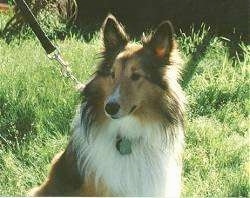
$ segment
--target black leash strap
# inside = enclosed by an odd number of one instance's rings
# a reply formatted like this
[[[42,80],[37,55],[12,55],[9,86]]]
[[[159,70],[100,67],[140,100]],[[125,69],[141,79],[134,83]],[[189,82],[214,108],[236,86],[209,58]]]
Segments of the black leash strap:
[[[70,78],[76,84],[76,88],[79,92],[83,90],[85,85],[83,84],[79,81],[77,79],[73,74],[70,68],[68,63],[65,61],[63,59],[58,48],[54,45],[53,44],[42,29],[38,23],[35,17],[25,1],[26,0],[15,0],[18,7],[25,18],[29,24],[32,30],[35,34],[38,39],[46,52],[49,58],[58,61],[61,66],[61,73],[66,77]]]
[[[49,54],[55,51],[56,49],[56,48],[49,39],[44,32],[38,23],[35,17],[29,8],[27,4],[24,0],[15,0],[17,5],[20,10],[22,14],[25,18],[29,24],[31,28],[39,40],[40,42],[47,54]]]

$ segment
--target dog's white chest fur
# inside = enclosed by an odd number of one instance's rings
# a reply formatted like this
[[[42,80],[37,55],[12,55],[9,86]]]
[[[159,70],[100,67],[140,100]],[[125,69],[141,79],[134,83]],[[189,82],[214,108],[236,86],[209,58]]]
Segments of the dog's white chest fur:
[[[114,196],[168,196],[175,197],[180,195],[181,165],[178,158],[179,153],[182,149],[183,140],[182,133],[176,132],[177,136],[173,142],[166,143],[169,138],[164,135],[163,128],[157,124],[148,124],[143,126],[130,116],[119,120],[112,120],[101,126],[92,126],[89,139],[87,142],[83,134],[84,132],[79,120],[75,119],[74,133],[73,140],[78,152],[78,163],[80,171],[86,175],[94,173],[96,177],[96,183],[101,182],[105,183]],[[116,148],[117,135],[129,138],[132,144],[132,153],[122,156]],[[178,128],[174,130],[182,130]]]

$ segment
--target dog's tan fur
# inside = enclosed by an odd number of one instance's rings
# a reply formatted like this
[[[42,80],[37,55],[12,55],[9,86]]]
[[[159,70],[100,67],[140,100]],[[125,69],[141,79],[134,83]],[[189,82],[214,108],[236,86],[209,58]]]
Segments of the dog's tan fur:
[[[96,125],[101,125],[110,122],[110,117],[104,113],[104,108],[107,98],[119,87],[120,94],[119,101],[122,110],[117,119],[132,115],[141,123],[162,123],[167,128],[183,127],[184,94],[178,82],[180,70],[181,60],[177,49],[177,45],[172,35],[171,25],[167,22],[160,25],[156,32],[143,41],[143,45],[130,43],[128,41],[128,37],[122,27],[113,16],[109,16],[106,20],[103,27],[104,45],[103,59],[94,77],[86,86],[84,93],[86,97],[87,103],[91,108],[91,121]],[[64,152],[58,154],[52,161],[52,167],[48,178],[41,186],[34,189],[30,192],[30,195],[37,196],[108,196],[116,195],[109,187],[107,183],[99,180],[96,186],[95,173],[83,175],[79,173],[78,153],[80,152],[74,144],[74,137]],[[174,138],[179,135],[177,130],[168,130],[169,141],[180,141]],[[181,148],[175,150],[175,157],[180,159],[178,163],[181,164]],[[156,65],[160,64],[159,68],[154,68],[153,65],[144,65],[152,63]],[[87,113],[82,109],[82,117]],[[117,28],[114,32],[112,28]],[[145,178],[146,181],[151,178]]]

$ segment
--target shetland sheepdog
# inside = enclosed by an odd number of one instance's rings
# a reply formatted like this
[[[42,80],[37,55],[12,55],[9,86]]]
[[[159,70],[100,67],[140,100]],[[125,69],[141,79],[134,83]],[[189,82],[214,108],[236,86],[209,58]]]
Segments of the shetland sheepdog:
[[[184,138],[183,116],[185,99],[184,94],[178,82],[179,80],[182,61],[179,55],[172,25],[169,21],[162,22],[149,36],[143,36],[141,43],[131,42],[123,27],[114,16],[109,15],[106,19],[102,28],[103,51],[100,63],[95,73],[83,90],[84,102],[79,106],[72,124],[72,136],[66,149],[54,157],[51,170],[47,179],[42,185],[33,189],[30,195],[37,196],[152,196],[179,197],[181,191],[182,157]]]

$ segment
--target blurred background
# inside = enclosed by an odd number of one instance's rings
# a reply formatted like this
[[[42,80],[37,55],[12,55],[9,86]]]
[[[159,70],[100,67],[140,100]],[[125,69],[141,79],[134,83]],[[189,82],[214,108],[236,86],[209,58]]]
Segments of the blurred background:
[[[36,15],[42,11],[48,9],[56,11],[60,17],[62,21],[74,26],[86,34],[87,33],[92,33],[99,29],[108,12],[114,14],[124,25],[131,36],[136,37],[140,36],[141,32],[149,30],[153,28],[163,20],[171,20],[175,27],[178,33],[180,29],[184,32],[188,33],[190,30],[190,26],[194,26],[194,28],[199,28],[203,23],[211,27],[211,31],[215,34],[221,35],[233,40],[241,40],[249,43],[249,15],[248,11],[249,7],[249,1],[247,0],[192,0],[107,0],[32,0],[27,0],[27,2],[32,8]],[[15,5],[13,0],[0,0],[0,3]],[[17,19],[19,15],[17,14],[15,19],[20,23],[22,23],[21,18]],[[11,23],[7,25],[6,30],[10,28]],[[16,9],[15,12],[19,13]],[[12,27],[13,32],[14,27]]]

